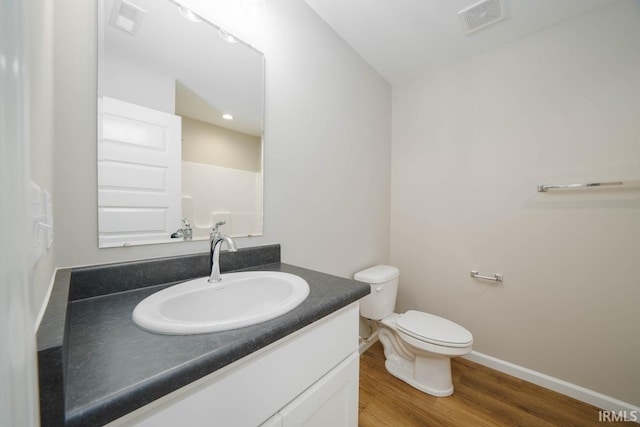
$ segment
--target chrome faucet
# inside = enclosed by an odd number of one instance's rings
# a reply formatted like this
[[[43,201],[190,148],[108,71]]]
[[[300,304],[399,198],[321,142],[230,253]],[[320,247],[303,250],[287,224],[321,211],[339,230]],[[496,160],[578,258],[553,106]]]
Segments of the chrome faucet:
[[[210,236],[210,275],[208,281],[210,283],[215,283],[221,280],[219,261],[219,257],[222,243],[226,242],[229,252],[236,252],[237,250],[234,241],[230,236],[222,234],[218,229],[220,225],[223,225],[227,222],[221,221],[215,224]]]
[[[187,219],[183,218],[182,217],[183,229],[182,228],[183,235],[183,239],[186,240],[192,240],[192,229],[190,223]]]
[[[184,218],[181,219],[183,226],[184,227],[179,229],[174,233],[172,233],[170,237],[173,238],[182,238],[185,240],[192,240],[192,229],[188,220]]]

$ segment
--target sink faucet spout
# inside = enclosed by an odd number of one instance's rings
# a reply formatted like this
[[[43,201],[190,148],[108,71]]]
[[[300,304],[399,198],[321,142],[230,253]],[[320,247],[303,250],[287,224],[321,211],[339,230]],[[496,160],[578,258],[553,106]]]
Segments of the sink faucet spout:
[[[215,283],[221,281],[219,258],[221,247],[223,242],[227,244],[229,252],[235,252],[237,251],[235,243],[231,237],[223,234],[218,231],[218,227],[226,223],[222,221],[215,224],[213,231],[210,236],[210,275],[208,281],[210,283]]]

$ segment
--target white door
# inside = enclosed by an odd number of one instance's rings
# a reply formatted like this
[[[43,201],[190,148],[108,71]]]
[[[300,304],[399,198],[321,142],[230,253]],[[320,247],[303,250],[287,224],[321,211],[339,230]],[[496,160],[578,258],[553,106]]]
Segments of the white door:
[[[279,412],[282,417],[282,427],[356,427],[358,423],[358,395],[359,373],[359,355],[355,352]]]
[[[30,49],[30,40],[25,38],[29,8],[26,1],[14,0],[2,0],[0,4],[0,209],[0,220],[3,225],[2,238],[0,242],[0,426],[11,426],[30,427],[39,425],[36,353],[36,342],[34,330],[34,321],[30,306],[30,268],[33,262],[29,257],[34,241],[32,233],[33,225],[29,208],[29,144],[28,130],[30,122],[28,103],[29,97],[28,86],[29,80],[27,59]]]
[[[130,245],[137,242],[170,241],[170,235],[181,227],[181,117],[107,97],[103,97],[99,103],[98,137],[98,191],[99,247]]]

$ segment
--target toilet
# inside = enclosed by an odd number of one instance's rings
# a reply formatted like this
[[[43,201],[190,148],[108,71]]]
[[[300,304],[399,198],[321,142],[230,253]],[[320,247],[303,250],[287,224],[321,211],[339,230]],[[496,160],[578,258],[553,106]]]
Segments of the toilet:
[[[394,313],[400,271],[394,266],[378,265],[359,272],[354,275],[355,280],[367,283],[371,286],[371,294],[360,300],[360,312],[361,316],[378,322],[378,336],[384,348],[385,366],[388,372],[419,390],[434,396],[443,397],[453,394],[453,388],[450,361],[451,357],[468,354],[472,349],[473,338],[471,333],[463,327],[449,320],[423,312],[411,310],[401,314]]]

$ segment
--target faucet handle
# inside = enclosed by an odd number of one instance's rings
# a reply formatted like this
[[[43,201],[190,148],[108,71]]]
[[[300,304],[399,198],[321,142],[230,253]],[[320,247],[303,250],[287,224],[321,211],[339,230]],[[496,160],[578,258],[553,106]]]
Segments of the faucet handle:
[[[223,221],[216,222],[214,225],[213,229],[214,233],[218,233],[218,227],[226,224],[226,221],[222,220]]]

